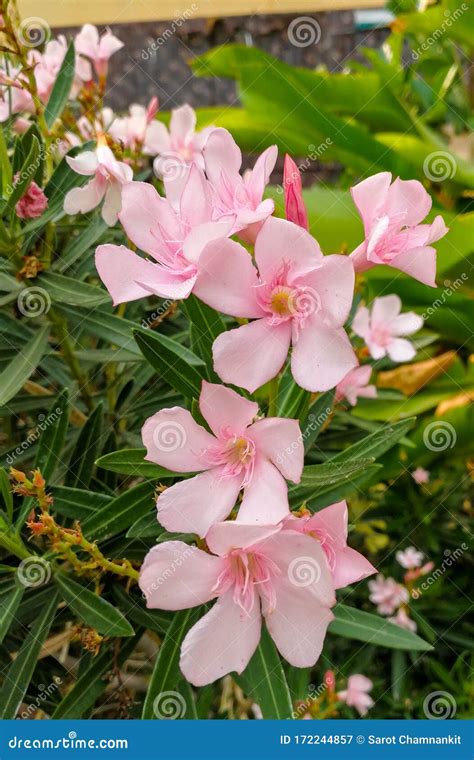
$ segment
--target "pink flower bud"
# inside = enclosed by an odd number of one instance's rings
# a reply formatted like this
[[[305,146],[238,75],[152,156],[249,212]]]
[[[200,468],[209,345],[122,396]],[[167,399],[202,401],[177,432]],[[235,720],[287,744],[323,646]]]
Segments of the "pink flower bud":
[[[286,153],[284,164],[283,184],[285,197],[285,211],[287,220],[292,222],[308,230],[308,218],[302,194],[302,184],[299,170],[293,159]]]
[[[48,205],[48,200],[42,189],[33,180],[30,184],[25,193],[17,203],[15,209],[17,216],[22,219],[30,219],[39,217],[46,209]]]

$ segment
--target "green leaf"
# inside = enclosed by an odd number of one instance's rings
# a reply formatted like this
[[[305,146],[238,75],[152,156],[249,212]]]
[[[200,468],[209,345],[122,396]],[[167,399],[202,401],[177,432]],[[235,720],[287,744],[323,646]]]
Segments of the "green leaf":
[[[13,517],[13,497],[10,482],[7,473],[4,468],[0,468],[0,494],[2,498],[3,504],[5,508],[5,512],[10,522],[12,521]]]
[[[198,356],[205,362],[207,369],[207,375],[209,380],[214,380],[216,376],[212,369],[213,365],[212,348],[213,342],[220,334],[226,330],[225,324],[219,313],[205,304],[192,294],[189,298],[182,302],[182,308],[190,321],[191,343],[193,349]]]
[[[345,462],[363,457],[379,457],[395,445],[408,431],[413,425],[416,418],[412,417],[395,423],[384,426],[355,444],[345,449],[335,456],[331,458],[330,462]]]
[[[318,437],[324,424],[326,423],[330,416],[332,411],[335,391],[329,391],[319,396],[311,405],[301,426],[303,440],[305,453],[309,451]]]
[[[314,512],[327,506],[348,498],[354,493],[363,493],[368,483],[372,483],[377,475],[380,476],[380,472],[384,467],[380,464],[371,464],[357,474],[352,476],[345,482],[320,488],[314,494],[307,497],[306,505],[309,510]]]
[[[134,630],[123,614],[107,601],[62,573],[56,573],[54,579],[63,597],[75,614],[87,625],[104,635],[113,637],[134,636]]]
[[[20,172],[18,181],[14,185],[11,193],[8,199],[8,207],[12,209],[25,193],[33,179],[37,166],[40,153],[40,145],[38,139],[33,135],[31,142],[31,147]]]
[[[186,704],[176,696],[176,687],[183,679],[179,666],[179,662],[181,645],[187,632],[197,617],[197,610],[185,610],[176,613],[159,650],[143,706],[142,719],[163,719],[171,717],[181,719],[186,717]],[[169,708],[166,705],[169,697]]]
[[[0,375],[0,407],[5,405],[22,387],[35,370],[46,348],[49,331],[49,326],[45,325],[37,331],[31,339],[4,370]]]
[[[102,541],[127,529],[139,517],[154,510],[154,483],[146,482],[127,490],[111,500],[104,508],[94,514],[83,522],[82,527],[84,534],[94,540]]]
[[[100,445],[101,440],[103,417],[103,405],[101,401],[92,412],[81,430],[70,458],[66,477],[65,481],[65,485],[72,488],[77,487],[88,488],[92,476],[96,455]]]
[[[74,42],[71,40],[54,84],[47,104],[44,113],[45,120],[50,129],[57,118],[61,115],[68,100],[75,74],[75,55]]]
[[[68,389],[64,389],[57,397],[44,420],[38,425],[44,428],[39,440],[38,450],[36,456],[35,467],[40,469],[45,480],[49,483],[58,464],[62,463],[63,459],[63,447],[65,440],[68,427],[69,399]]]
[[[135,538],[158,537],[163,532],[163,528],[159,524],[155,513],[147,513],[134,522],[127,532],[126,537]]]
[[[108,675],[113,668],[116,650],[115,643],[111,646],[105,646],[97,657],[93,658],[90,667],[80,673],[72,688],[65,696],[57,707],[52,716],[53,719],[80,719],[95,703],[98,698],[105,690],[109,682]],[[127,661],[137,645],[142,635],[142,631],[137,631],[137,636],[122,642],[116,661],[119,667]]]
[[[111,452],[98,458],[96,462],[97,467],[120,474],[145,477],[150,479],[161,480],[182,476],[182,474],[170,471],[154,463],[145,460],[146,453],[146,449],[123,449],[123,450]]]
[[[197,364],[202,366],[203,362],[197,356],[166,336],[156,333],[135,330],[134,334],[138,347],[147,361],[170,386],[188,398],[199,397],[203,376],[202,372],[195,368]]]
[[[246,694],[254,699],[261,709],[264,719],[277,719],[281,720],[291,718],[293,713],[293,709],[289,690],[286,680],[280,657],[268,632],[264,626],[262,630],[261,639],[256,651],[243,673],[239,676],[235,676],[237,681]]]
[[[11,587],[10,591],[7,593],[6,598],[2,598],[2,603],[0,617],[0,644],[2,643],[15,617],[15,614],[18,608],[25,590],[25,586],[22,586],[20,583],[14,582]]]
[[[335,462],[331,461],[326,463],[306,466],[303,470],[301,481],[298,486],[289,488],[289,496],[292,504],[299,500],[311,498],[313,494],[320,495],[322,489],[336,486],[350,482],[354,477],[365,471],[374,461],[373,457],[364,459],[350,460],[347,462]]]
[[[124,318],[115,316],[104,311],[97,309],[90,311],[82,310],[78,307],[72,308],[66,304],[62,304],[56,308],[61,313],[72,323],[77,323],[79,329],[92,334],[104,340],[108,343],[126,349],[127,352],[133,353],[141,358],[141,354],[133,337],[133,329],[136,328],[136,324]]]
[[[142,597],[126,592],[121,586],[115,585],[113,589],[113,593],[115,600],[128,619],[137,625],[156,632],[162,634],[169,629],[173,617],[172,613],[154,609],[150,610],[145,607]]]
[[[336,618],[330,624],[328,629],[330,633],[376,645],[397,649],[416,651],[429,651],[434,648],[416,634],[395,624],[380,616],[365,612],[339,603],[333,609]]]
[[[96,216],[85,228],[81,233],[75,236],[72,234],[71,238],[52,268],[59,273],[63,273],[74,264],[83,257],[86,252],[95,245],[102,235],[107,231],[108,227],[101,216]]]
[[[99,511],[105,508],[106,505],[112,501],[113,497],[102,493],[94,493],[85,489],[70,488],[63,486],[54,486],[53,493],[54,500],[52,508],[54,512],[73,519],[77,519],[83,522],[89,517],[93,516]]]
[[[75,306],[92,308],[107,302],[111,299],[106,291],[97,286],[81,282],[76,279],[52,272],[48,272],[40,276],[38,282],[42,284],[50,295],[53,302]]]
[[[0,720],[14,719],[31,680],[43,645],[52,624],[58,603],[58,594],[50,592],[48,599],[39,612],[28,634],[24,639],[16,658],[11,664],[5,674],[4,685],[0,694]]]

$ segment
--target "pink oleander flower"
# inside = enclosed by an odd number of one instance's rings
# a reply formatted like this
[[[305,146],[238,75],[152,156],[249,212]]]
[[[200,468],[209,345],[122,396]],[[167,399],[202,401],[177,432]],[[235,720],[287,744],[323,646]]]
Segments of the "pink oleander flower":
[[[330,506],[309,517],[296,517],[292,514],[284,521],[284,529],[296,530],[311,536],[319,541],[326,557],[327,562],[332,575],[335,589],[339,589],[363,579],[377,571],[364,556],[347,545],[348,521],[348,511],[346,501],[341,501]]]
[[[215,605],[188,632],[182,644],[180,666],[185,678],[196,686],[203,686],[233,671],[242,673],[260,641],[262,614],[267,628],[281,655],[294,667],[312,667],[319,658],[328,626],[334,616],[330,608],[336,603],[332,580],[319,543],[296,531],[281,531],[281,526],[247,525],[237,522],[216,523],[205,537],[210,554],[179,541],[166,542],[154,547],[147,555],[141,570],[139,583],[149,608],[177,610],[198,606],[217,598]],[[303,565],[313,568],[312,578],[300,581],[297,570]]]
[[[294,160],[286,153],[284,163],[283,183],[285,202],[285,211],[286,219],[302,227],[307,230],[309,229],[307,213],[302,194],[302,184],[300,172]]]
[[[410,546],[404,550],[400,550],[396,552],[396,560],[403,568],[408,569],[412,569],[420,567],[422,563],[424,555],[423,553],[419,551],[414,547]]]
[[[32,181],[24,194],[17,203],[15,207],[15,211],[17,216],[22,219],[31,219],[41,216],[48,206],[48,199],[42,189],[38,186],[36,182]]]
[[[417,626],[415,622],[409,616],[405,608],[404,607],[400,607],[397,612],[396,615],[388,618],[389,621],[409,631],[416,632]]]
[[[372,368],[369,364],[363,366],[359,366],[349,371],[345,377],[336,385],[335,401],[338,402],[345,398],[352,406],[356,405],[359,397],[372,398],[377,398],[377,391],[375,385],[368,384],[372,372]]]
[[[158,520],[168,531],[197,533],[203,538],[212,524],[225,519],[234,507],[239,493],[244,489],[237,520],[248,523],[274,524],[289,514],[287,487],[285,478],[295,483],[300,481],[303,466],[304,454],[301,434],[298,422],[290,419],[270,418],[253,421],[258,411],[258,404],[245,399],[233,390],[203,381],[199,404],[200,410],[211,430],[211,434],[197,423],[188,411],[179,407],[161,410],[146,421],[142,430],[142,438],[147,451],[146,459],[176,472],[200,472],[196,476],[173,485],[160,494],[157,501]],[[282,457],[283,450],[292,451]]]
[[[124,163],[117,161],[109,147],[101,145],[99,140],[99,144],[95,151],[86,151],[73,158],[66,155],[66,161],[73,170],[79,174],[93,177],[84,187],[74,188],[67,193],[64,200],[64,212],[71,215],[81,213],[86,213],[97,207],[104,200],[101,213],[103,219],[109,226],[113,226],[117,221],[119,212],[121,208],[121,199],[123,187],[133,179],[132,169]]]
[[[112,55],[123,47],[123,43],[116,37],[112,33],[108,28],[102,36],[100,36],[97,27],[91,24],[85,24],[75,38],[75,48],[78,53],[86,57],[92,62],[97,76],[102,78],[107,75],[108,67],[108,62]]]
[[[419,485],[429,483],[430,475],[429,471],[420,466],[415,469],[411,474],[414,481]]]
[[[235,222],[233,233],[239,233],[241,238],[253,243],[263,223],[274,211],[274,202],[270,199],[263,200],[263,194],[277,159],[278,150],[275,145],[270,147],[259,156],[252,170],[247,171],[241,177],[242,154],[230,133],[225,129],[220,128],[212,130],[204,149],[205,171],[213,189],[214,197],[214,218],[218,219],[224,216],[235,215]]]
[[[380,574],[375,579],[368,582],[370,592],[369,597],[370,601],[377,605],[377,611],[383,615],[392,615],[399,606],[408,602],[409,596],[407,589],[392,578],[386,578]]]
[[[368,710],[375,704],[368,692],[373,688],[373,684],[371,680],[365,676],[360,674],[355,674],[348,677],[347,689],[337,693],[338,698],[349,706],[355,708],[361,716],[367,715]]]
[[[393,294],[374,299],[371,309],[360,306],[353,320],[352,327],[355,334],[364,339],[372,358],[379,359],[388,356],[393,362],[403,362],[412,360],[416,354],[416,350],[411,342],[399,336],[411,335],[420,329],[423,325],[423,318],[413,312],[401,313],[402,304],[398,295]]]
[[[162,123],[157,121],[154,128],[153,141],[153,149],[158,155],[154,162],[154,172],[161,179],[167,177],[172,179],[186,176],[186,167],[196,164],[203,171],[204,165],[203,151],[209,136],[214,129],[212,125],[196,132],[196,114],[193,108],[187,104],[171,111],[169,129]]]
[[[244,247],[230,240],[215,241],[207,245],[200,259],[200,276],[195,288],[196,295],[215,309],[238,318],[250,318],[254,321],[219,335],[213,346],[214,368],[222,380],[253,391],[277,375],[284,364],[292,343],[291,365],[293,377],[300,386],[311,391],[327,390],[336,386],[358,362],[343,326],[351,308],[354,284],[354,272],[350,259],[340,255],[323,256],[318,244],[307,231],[285,220],[269,217],[257,238],[255,246],[255,265]]]
[[[96,250],[96,266],[100,277],[111,295],[114,305],[146,297],[152,294],[165,298],[184,299],[190,294],[198,278],[201,252],[209,241],[230,234],[234,219],[212,222],[212,203],[208,186],[203,173],[194,165],[190,170],[180,196],[178,212],[169,199],[162,198],[151,184],[142,182],[132,182],[122,188],[122,208],[119,218],[129,239],[141,250],[150,256],[153,260],[145,259],[124,246],[109,244],[100,245]]]
[[[441,216],[437,216],[432,224],[420,224],[430,211],[432,203],[431,198],[420,182],[413,180],[406,181],[398,178],[392,183],[392,175],[388,172],[381,172],[366,179],[351,189],[352,197],[364,223],[365,239],[351,254],[356,271],[360,272],[379,264],[385,264],[400,270],[427,285],[436,287],[436,251],[430,244],[442,238],[448,230]]]
[[[159,148],[161,139],[161,129],[163,125],[154,119],[158,106],[157,98],[153,98],[147,107],[135,103],[130,106],[128,115],[121,117],[115,117],[111,123],[108,131],[115,140],[122,142],[125,147],[134,150],[140,149],[145,155],[155,155],[159,152]]]

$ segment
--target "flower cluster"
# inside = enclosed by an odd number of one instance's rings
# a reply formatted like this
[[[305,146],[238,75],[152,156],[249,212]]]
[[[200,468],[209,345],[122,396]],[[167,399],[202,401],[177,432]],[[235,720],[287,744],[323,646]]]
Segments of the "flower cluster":
[[[61,151],[71,172],[86,178],[65,193],[63,213],[74,216],[100,207],[103,220],[110,228],[119,223],[127,244],[103,243],[96,248],[96,271],[116,305],[156,296],[173,301],[193,297],[236,322],[215,337],[212,348],[214,377],[243,391],[237,392],[220,383],[203,381],[198,408],[165,407],[146,420],[141,433],[148,459],[173,473],[177,481],[157,497],[157,518],[167,531],[186,535],[157,544],[147,555],[140,572],[140,587],[150,609],[181,610],[215,602],[188,632],[182,645],[180,665],[185,678],[198,687],[232,672],[242,673],[256,649],[264,622],[279,652],[293,667],[313,667],[320,655],[336,601],[336,591],[377,572],[367,559],[348,545],[348,506],[341,500],[312,515],[304,506],[291,512],[287,485],[301,482],[304,462],[303,438],[298,420],[275,416],[263,402],[261,389],[286,369],[297,385],[312,394],[334,389],[336,401],[355,405],[360,397],[375,398],[377,389],[370,381],[374,360],[410,361],[415,355],[414,345],[405,338],[420,329],[424,320],[413,312],[403,313],[400,297],[388,294],[358,308],[352,319],[357,274],[377,265],[391,266],[430,286],[435,286],[436,254],[432,244],[448,231],[439,216],[430,224],[422,223],[431,208],[431,198],[419,182],[402,180],[382,171],[355,186],[351,193],[364,225],[364,239],[351,254],[325,253],[311,233],[298,170],[291,158],[286,157],[284,183],[286,219],[276,217],[273,201],[264,195],[277,159],[277,146],[269,146],[257,159],[252,169],[242,172],[242,153],[228,130],[211,126],[198,130],[196,114],[188,104],[172,110],[168,126],[157,118],[159,103],[154,97],[147,107],[134,103],[122,117],[102,105],[109,58],[123,45],[109,30],[102,36],[88,23],[75,38],[74,79],[70,96],[85,105],[83,116],[60,127]],[[22,68],[0,70],[0,120],[14,118],[17,131],[24,131],[42,103],[47,103],[68,48],[64,37],[48,42],[42,52],[30,51],[26,58],[35,86]],[[371,597],[380,612],[406,627],[416,627],[407,614],[408,588],[380,575],[370,583]],[[370,680],[356,673],[337,697],[363,714],[371,707]],[[33,181],[15,207],[21,221],[42,215],[49,201]],[[422,562],[417,552],[409,549],[396,558],[411,573]],[[134,179],[147,161],[154,166],[154,183]],[[248,396],[259,390],[258,402]]]
[[[396,559],[399,565],[407,571],[404,576],[403,584],[390,577],[386,578],[380,574],[373,580],[369,581],[370,601],[377,605],[377,611],[382,615],[387,616],[390,621],[411,631],[416,631],[417,627],[415,621],[410,617],[409,603],[414,582],[420,577],[430,572],[434,566],[432,562],[423,563],[424,554],[411,545],[404,550],[396,551]]]

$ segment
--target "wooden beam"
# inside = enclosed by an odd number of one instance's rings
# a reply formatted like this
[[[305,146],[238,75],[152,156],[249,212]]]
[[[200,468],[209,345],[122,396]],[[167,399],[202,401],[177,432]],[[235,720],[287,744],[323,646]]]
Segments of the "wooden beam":
[[[194,18],[216,18],[228,16],[244,16],[266,14],[292,14],[367,8],[379,8],[384,6],[384,0],[150,0],[42,0],[19,0],[19,7],[22,18],[34,17],[44,19],[50,27],[79,26],[87,22],[100,25]]]

